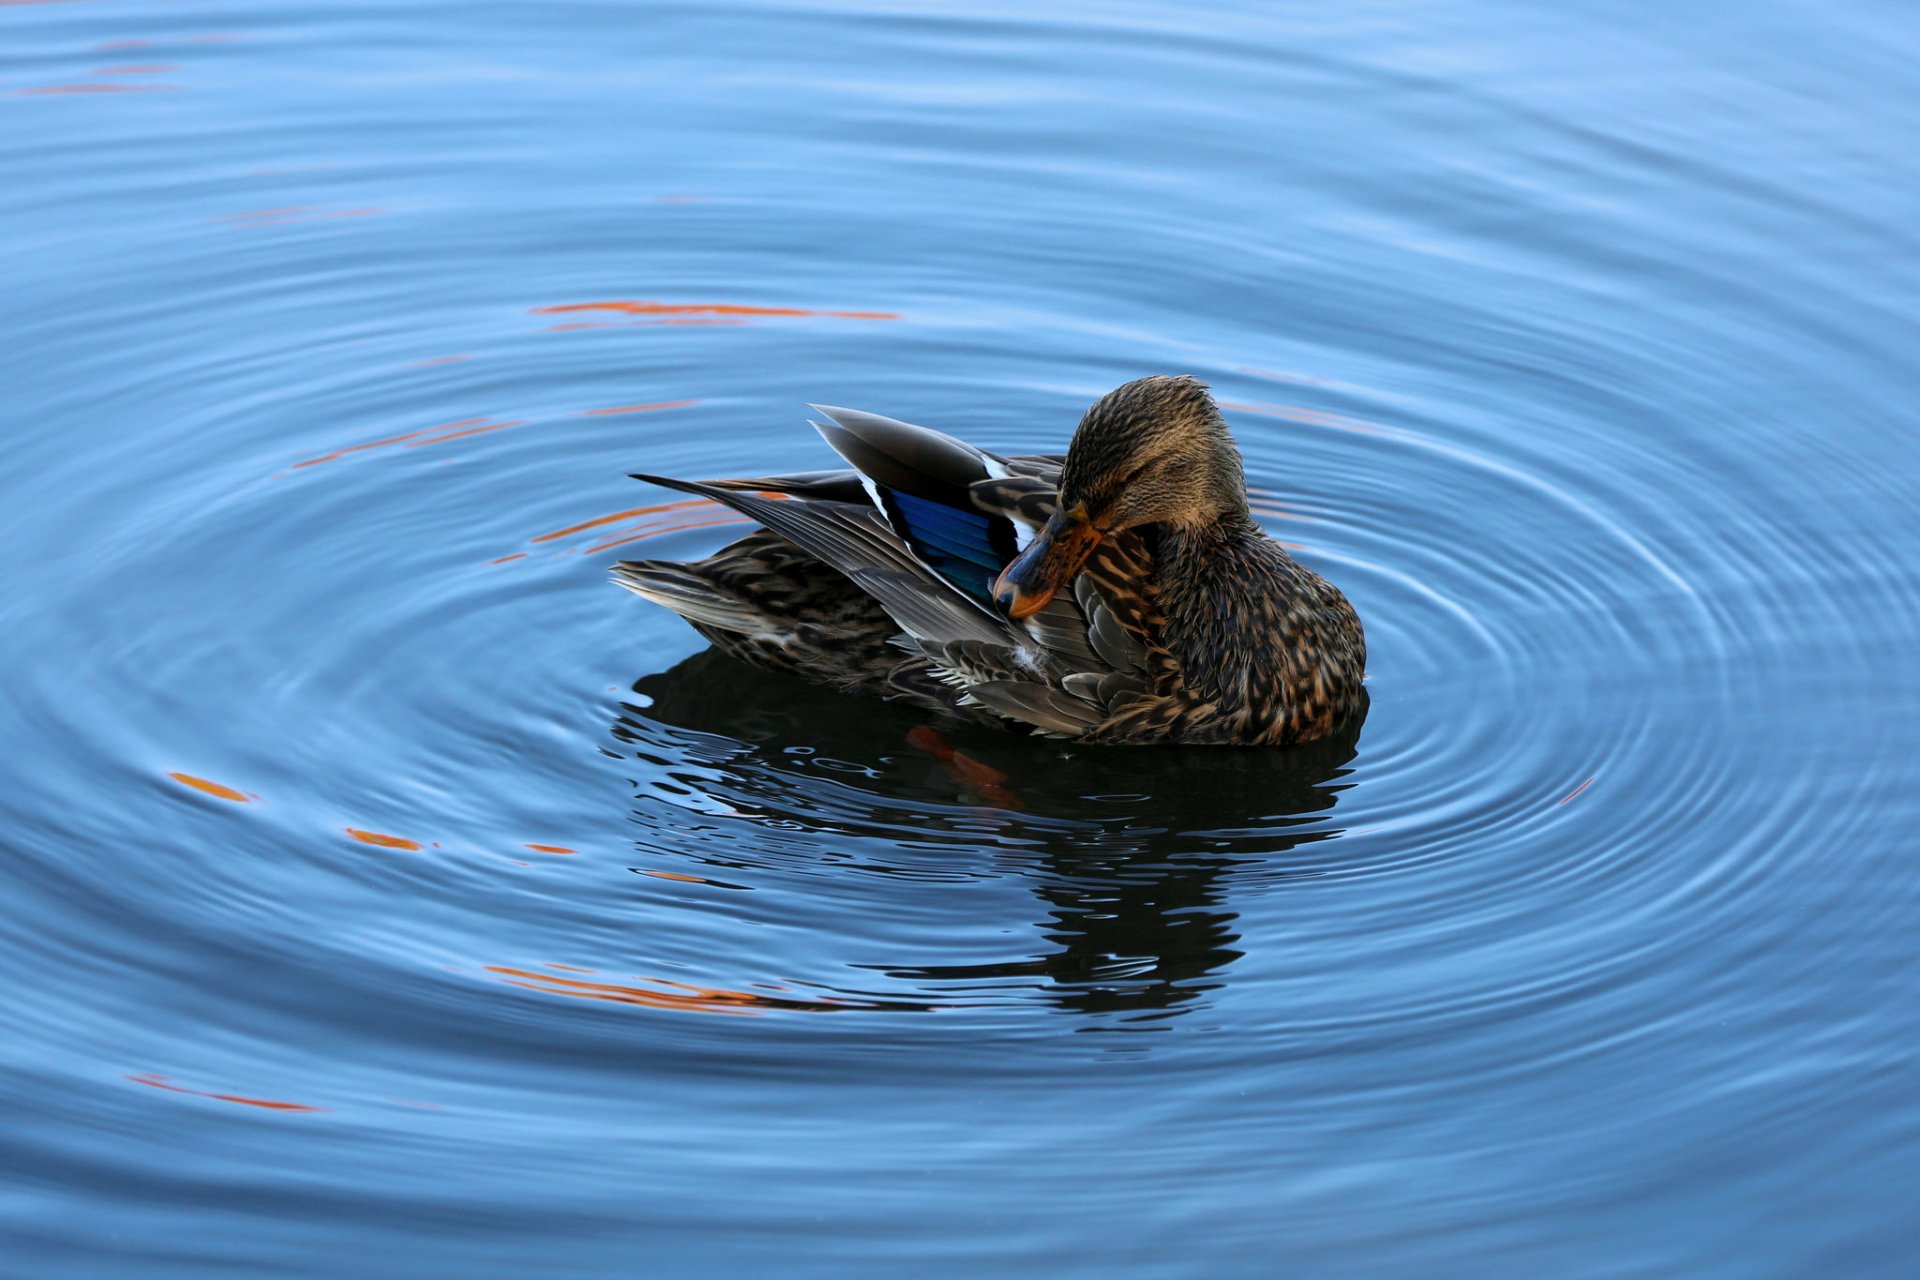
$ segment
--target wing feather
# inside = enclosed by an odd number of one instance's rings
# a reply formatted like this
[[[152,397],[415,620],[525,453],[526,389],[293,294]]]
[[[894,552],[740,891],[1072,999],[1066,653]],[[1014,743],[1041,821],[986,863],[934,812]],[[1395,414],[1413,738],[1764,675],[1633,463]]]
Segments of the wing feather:
[[[1047,685],[1025,682],[991,681],[972,685],[967,689],[967,698],[1004,716],[1033,726],[1042,732],[1064,737],[1078,738],[1106,719],[1103,710],[1088,701]]]
[[[932,640],[972,639],[1011,646],[1017,641],[1005,622],[962,594],[915,559],[873,508],[844,503],[764,498],[757,493],[729,490],[708,484],[644,475],[636,477],[676,490],[708,497],[749,516],[842,572],[873,597],[904,630],[917,637]]]
[[[991,582],[1057,506],[1058,455],[1001,457],[926,428],[854,410],[814,405],[827,421],[812,424],[853,469],[699,483],[641,474],[637,478],[716,501],[757,521],[774,537],[844,575],[905,633],[879,644],[899,656],[897,664],[879,663],[887,695],[1012,720],[1048,735],[1084,738],[1154,686],[1147,634],[1153,605],[1136,594],[1151,555],[1136,537],[1110,538],[1068,590],[1019,625],[1008,621],[991,604]],[[646,562],[617,567],[616,581],[710,629],[748,633],[766,626],[767,617],[676,565]]]

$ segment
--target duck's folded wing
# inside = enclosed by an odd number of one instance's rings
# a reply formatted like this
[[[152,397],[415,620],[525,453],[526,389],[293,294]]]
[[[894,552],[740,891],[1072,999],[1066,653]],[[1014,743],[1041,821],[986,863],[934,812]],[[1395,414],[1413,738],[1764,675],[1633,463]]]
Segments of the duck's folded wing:
[[[813,405],[831,421],[811,424],[861,474],[870,498],[916,557],[971,598],[990,603],[994,579],[1053,512],[1060,459],[1054,456],[1001,457],[936,431],[859,410]],[[1093,591],[1057,595],[1047,606],[1017,626],[1048,656],[1057,672],[1106,672],[1110,653],[1120,656],[1122,670],[1139,670],[1138,657],[1114,640],[1102,654],[1093,635],[1104,615],[1109,632],[1115,625]],[[978,671],[971,661],[958,669]]]
[[[1079,738],[1109,718],[1116,705],[1147,686],[1140,642],[1120,622],[1090,582],[1084,581],[1018,624],[1005,619],[992,604],[992,582],[1053,512],[1060,459],[1053,456],[1005,458],[927,428],[855,410],[815,405],[826,420],[811,424],[854,469],[698,483],[640,474],[636,478],[711,499],[746,515],[841,573],[878,602],[904,633],[894,643],[931,661],[933,674],[966,694],[966,700],[1052,735]]]
[[[761,523],[842,573],[877,601],[910,637],[938,644],[956,640],[971,640],[1011,647],[1018,641],[1005,622],[921,564],[871,506],[843,502],[767,497],[762,492],[733,489],[714,484],[638,474],[634,478],[717,501]]]
[[[983,508],[973,500],[973,487],[979,482],[1012,474],[1009,460],[936,431],[882,416],[833,406],[814,405],[827,420],[811,423],[824,439],[856,469],[874,506],[922,562],[958,589],[984,605],[991,602],[993,581],[1024,543],[1023,532],[1006,513]]]

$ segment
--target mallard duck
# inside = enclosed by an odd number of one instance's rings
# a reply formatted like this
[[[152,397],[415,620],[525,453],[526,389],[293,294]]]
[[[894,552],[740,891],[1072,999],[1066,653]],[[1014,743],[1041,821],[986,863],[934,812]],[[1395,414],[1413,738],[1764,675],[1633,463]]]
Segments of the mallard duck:
[[[813,405],[826,420],[811,423],[852,469],[698,483],[643,474],[634,478],[717,501],[763,526],[700,562],[625,561],[613,570],[617,583],[676,612],[728,655],[864,695],[1061,738],[1104,744],[1288,745],[1326,737],[1364,709],[1364,631],[1344,595],[1265,535],[1250,515],[1240,454],[1205,384],[1190,376],[1153,376],[1128,383],[1096,400],[1080,422],[1066,455],[1003,457],[925,428],[853,410]]]

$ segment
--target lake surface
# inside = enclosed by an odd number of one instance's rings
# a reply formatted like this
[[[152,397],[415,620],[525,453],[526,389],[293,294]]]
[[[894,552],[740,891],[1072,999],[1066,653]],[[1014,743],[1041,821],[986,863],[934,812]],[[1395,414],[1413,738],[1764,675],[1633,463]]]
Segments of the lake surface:
[[[0,966],[0,1270],[10,1276],[1910,1276],[1920,1168],[1920,718],[1920,147],[1920,16],[1897,2],[1263,5],[925,3],[78,3],[0,3],[0,547]],[[619,556],[700,556],[741,530],[626,473],[708,476],[830,465],[804,402],[842,403],[932,425],[1004,451],[1057,450],[1098,393],[1150,371],[1200,374],[1227,406],[1270,530],[1348,592],[1368,626],[1372,711],[1359,735],[1295,753],[1075,749],[923,721],[726,664],[674,617],[608,584]]]

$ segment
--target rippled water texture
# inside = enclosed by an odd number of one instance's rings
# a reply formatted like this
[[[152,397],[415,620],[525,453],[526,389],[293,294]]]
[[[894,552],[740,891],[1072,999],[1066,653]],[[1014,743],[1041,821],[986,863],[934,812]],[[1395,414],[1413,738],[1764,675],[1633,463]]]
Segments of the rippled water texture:
[[[1908,1276],[1920,1164],[1920,867],[1916,866],[1920,249],[1920,17],[1899,3],[1189,5],[150,3],[0,3],[0,279],[5,280],[0,737],[12,784],[0,793],[0,1239],[7,1276],[400,1275]],[[1349,592],[1369,628],[1372,712],[1358,737],[1290,754],[1073,749],[948,727],[729,666],[673,617],[607,584],[619,555],[700,555],[739,531],[721,511],[625,479],[824,466],[806,400],[870,407],[1011,451],[1058,448],[1098,392],[1148,371],[1199,373],[1228,405],[1269,529]]]

